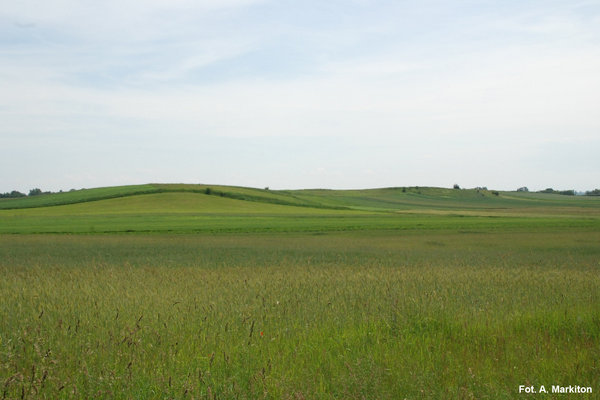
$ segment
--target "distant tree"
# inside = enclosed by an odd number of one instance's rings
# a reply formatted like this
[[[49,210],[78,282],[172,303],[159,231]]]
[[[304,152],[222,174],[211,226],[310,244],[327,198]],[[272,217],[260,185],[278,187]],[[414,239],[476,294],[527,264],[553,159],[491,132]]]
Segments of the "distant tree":
[[[585,192],[585,195],[590,196],[600,196],[600,189],[593,189],[595,190]]]
[[[27,197],[26,196],[25,194],[18,191],[12,190],[8,197],[13,198]]]
[[[455,189],[460,189],[460,186],[458,184],[454,184],[453,187]]]
[[[34,196],[42,194],[42,193],[41,189],[37,188],[30,190],[28,196]]]
[[[575,191],[573,190],[566,190],[562,191],[557,192],[562,195],[574,196],[575,195]]]
[[[564,191],[555,190],[551,188],[547,188],[547,189],[540,191],[540,193],[557,194],[573,196],[575,195],[575,191],[573,190],[562,190]]]
[[[496,196],[499,196],[499,192],[494,190],[493,192],[492,190],[492,194]]]
[[[269,189],[268,185],[267,187],[264,188],[264,190],[268,191]]]
[[[212,192],[211,188],[207,187],[205,190],[205,194],[210,195]]]
[[[529,189],[526,187],[521,187],[517,189],[517,192],[529,192]]]

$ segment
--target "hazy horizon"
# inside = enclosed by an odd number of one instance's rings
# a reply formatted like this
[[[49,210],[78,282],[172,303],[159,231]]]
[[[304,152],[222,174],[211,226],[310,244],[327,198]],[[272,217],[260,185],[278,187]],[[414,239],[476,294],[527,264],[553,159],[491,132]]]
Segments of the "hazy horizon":
[[[280,188],[248,186],[232,185],[226,185],[216,182],[145,182],[141,183],[127,183],[122,185],[108,186],[73,187],[68,189],[61,188],[61,189],[50,190],[39,187],[31,188],[27,190],[19,190],[23,194],[28,195],[29,191],[35,189],[41,189],[41,194],[56,193],[65,193],[71,191],[95,189],[100,189],[106,187],[131,186],[156,185],[179,185],[183,184],[187,185],[220,186],[243,187],[254,189],[279,190],[357,190],[413,188],[431,188],[450,189],[455,190],[454,185],[448,186],[426,186],[422,185],[404,186],[368,187],[352,187],[340,188],[318,187],[284,187]],[[533,189],[525,186],[528,192],[540,192],[546,189],[552,189],[558,192],[565,191],[574,190],[575,195],[585,195],[587,191],[592,191],[595,189],[581,190],[554,187],[541,189]],[[497,190],[503,192],[518,191],[524,187],[506,189],[487,187],[466,187],[458,185],[460,190],[478,190],[483,188],[484,190],[493,191]],[[11,191],[0,192],[0,194],[9,194]]]
[[[600,11],[598,1],[414,2],[356,0],[320,2],[249,0],[174,0],[82,2],[73,0],[25,1],[4,4],[0,12],[0,193],[37,188],[53,191],[154,182],[218,184],[283,189],[322,188],[337,189],[415,186],[460,187],[513,190],[526,185],[532,191],[547,189],[586,191],[600,187]]]

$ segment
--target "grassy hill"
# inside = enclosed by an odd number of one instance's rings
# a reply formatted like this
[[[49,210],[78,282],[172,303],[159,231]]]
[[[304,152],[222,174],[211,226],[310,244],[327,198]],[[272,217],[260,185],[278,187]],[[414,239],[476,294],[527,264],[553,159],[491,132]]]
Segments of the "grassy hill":
[[[0,233],[185,232],[241,232],[328,231],[434,229],[490,229],[494,227],[579,226],[597,227],[600,221],[600,199],[592,197],[578,197],[547,194],[506,192],[495,193],[483,190],[462,190],[426,187],[369,189],[365,190],[272,190],[216,185],[147,184],[143,185],[98,188],[12,199],[0,199]]]
[[[311,189],[295,190],[271,190],[231,186],[195,184],[146,184],[138,185],[95,188],[17,198],[0,199],[0,210],[45,207],[73,204],[159,193],[186,193],[207,194],[215,196],[255,202],[316,208],[361,210],[366,211],[391,211],[421,209],[451,210],[456,209],[466,210],[471,209],[509,209],[543,207],[571,207],[596,208],[600,207],[600,199],[596,197],[578,196],[567,196],[555,194],[514,192],[500,192],[472,189],[461,190],[431,187],[381,188],[376,189],[348,190]]]

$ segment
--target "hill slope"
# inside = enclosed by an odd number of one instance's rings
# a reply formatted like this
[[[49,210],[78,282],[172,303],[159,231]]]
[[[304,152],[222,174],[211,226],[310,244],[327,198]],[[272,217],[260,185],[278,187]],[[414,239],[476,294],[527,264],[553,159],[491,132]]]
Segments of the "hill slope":
[[[415,210],[424,209],[447,210],[457,209],[462,210],[531,208],[538,207],[571,207],[596,208],[600,207],[600,197],[568,196],[552,194],[512,192],[496,192],[472,189],[462,190],[427,187],[387,188],[355,190],[306,189],[300,190],[269,190],[243,187],[195,184],[145,184],[137,185],[85,189],[20,198],[0,199],[0,210],[45,207],[80,203],[158,193],[197,193],[248,201],[315,208],[381,211]]]
[[[277,232],[378,230],[385,229],[486,229],[510,226],[522,229],[529,227],[544,226],[562,227],[579,226],[597,227],[600,220],[600,198],[504,192],[496,194],[486,191],[433,188],[391,188],[360,190],[269,190],[239,187],[211,185],[148,184],[144,185],[100,188],[14,199],[1,199],[0,204],[0,233],[97,232]]]

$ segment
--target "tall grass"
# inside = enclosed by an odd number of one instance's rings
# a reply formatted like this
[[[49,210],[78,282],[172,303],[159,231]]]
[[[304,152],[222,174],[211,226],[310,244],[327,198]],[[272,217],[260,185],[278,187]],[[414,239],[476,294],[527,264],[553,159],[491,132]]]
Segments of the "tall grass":
[[[599,233],[544,232],[472,234],[440,233],[431,235],[378,233],[369,235],[208,236],[2,236],[0,249],[0,397],[13,398],[423,398],[516,398],[519,385],[578,384],[600,390],[600,318]]]

